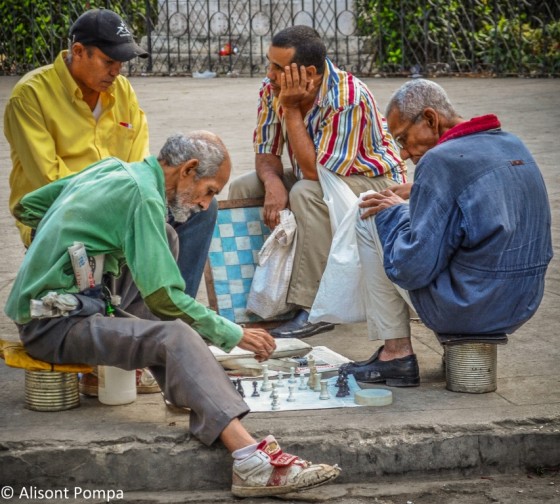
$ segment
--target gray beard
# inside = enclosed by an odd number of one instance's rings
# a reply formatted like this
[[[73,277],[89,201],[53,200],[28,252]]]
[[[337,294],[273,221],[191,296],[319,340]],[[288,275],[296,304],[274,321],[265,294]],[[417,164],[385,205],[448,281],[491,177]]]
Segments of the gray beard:
[[[169,204],[169,208],[172,214],[175,221],[181,223],[185,222],[193,215],[201,211],[202,210],[199,205],[185,206],[181,206],[175,197],[172,202]]]

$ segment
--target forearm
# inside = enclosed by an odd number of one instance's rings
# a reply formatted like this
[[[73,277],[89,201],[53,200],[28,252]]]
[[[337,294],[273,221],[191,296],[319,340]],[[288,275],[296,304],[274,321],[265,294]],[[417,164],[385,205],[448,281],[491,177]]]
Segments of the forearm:
[[[292,150],[305,179],[312,180],[318,180],[318,176],[316,164],[317,157],[314,144],[306,129],[302,114],[299,108],[289,108],[285,110],[286,127],[288,139]]]

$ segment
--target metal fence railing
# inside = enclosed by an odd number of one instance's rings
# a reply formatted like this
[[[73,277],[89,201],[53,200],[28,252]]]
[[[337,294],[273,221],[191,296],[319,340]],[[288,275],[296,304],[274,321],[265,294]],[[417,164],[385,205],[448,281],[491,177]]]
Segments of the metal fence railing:
[[[324,38],[331,58],[340,66],[362,76],[471,74],[484,75],[560,76],[560,2],[556,0],[235,0],[18,0],[0,0],[0,74],[21,74],[30,69],[52,62],[60,50],[66,48],[68,27],[85,9],[95,7],[110,8],[120,13],[131,25],[138,40],[150,53],[149,59],[130,62],[125,70],[128,74],[187,75],[208,70],[219,74],[262,75],[266,64],[266,52],[273,32],[294,24],[306,24],[314,27]]]

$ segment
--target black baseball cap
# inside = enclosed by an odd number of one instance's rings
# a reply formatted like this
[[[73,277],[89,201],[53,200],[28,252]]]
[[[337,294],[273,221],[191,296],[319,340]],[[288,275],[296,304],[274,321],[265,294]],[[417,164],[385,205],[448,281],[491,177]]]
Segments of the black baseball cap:
[[[121,17],[113,11],[106,9],[93,9],[87,11],[81,15],[71,27],[70,31],[71,43],[79,42],[85,45],[91,45],[96,47],[111,58],[117,61],[126,62],[138,56],[144,58],[148,56],[148,53],[136,43],[129,28]]]

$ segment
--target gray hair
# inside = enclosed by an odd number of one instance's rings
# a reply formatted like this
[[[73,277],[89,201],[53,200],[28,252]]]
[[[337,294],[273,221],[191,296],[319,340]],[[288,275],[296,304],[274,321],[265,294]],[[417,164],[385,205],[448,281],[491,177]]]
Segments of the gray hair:
[[[415,79],[405,83],[392,95],[387,106],[386,113],[386,118],[396,108],[399,112],[399,118],[411,120],[428,107],[432,108],[448,120],[458,116],[444,89],[439,85],[432,81],[421,79]]]
[[[224,143],[217,136],[212,133],[200,130],[192,132],[186,135],[179,133],[174,134],[168,138],[161,149],[157,159],[164,162],[171,167],[175,167],[183,163],[192,159],[198,159],[198,165],[196,168],[196,178],[214,177],[218,171],[218,169],[228,157]]]

